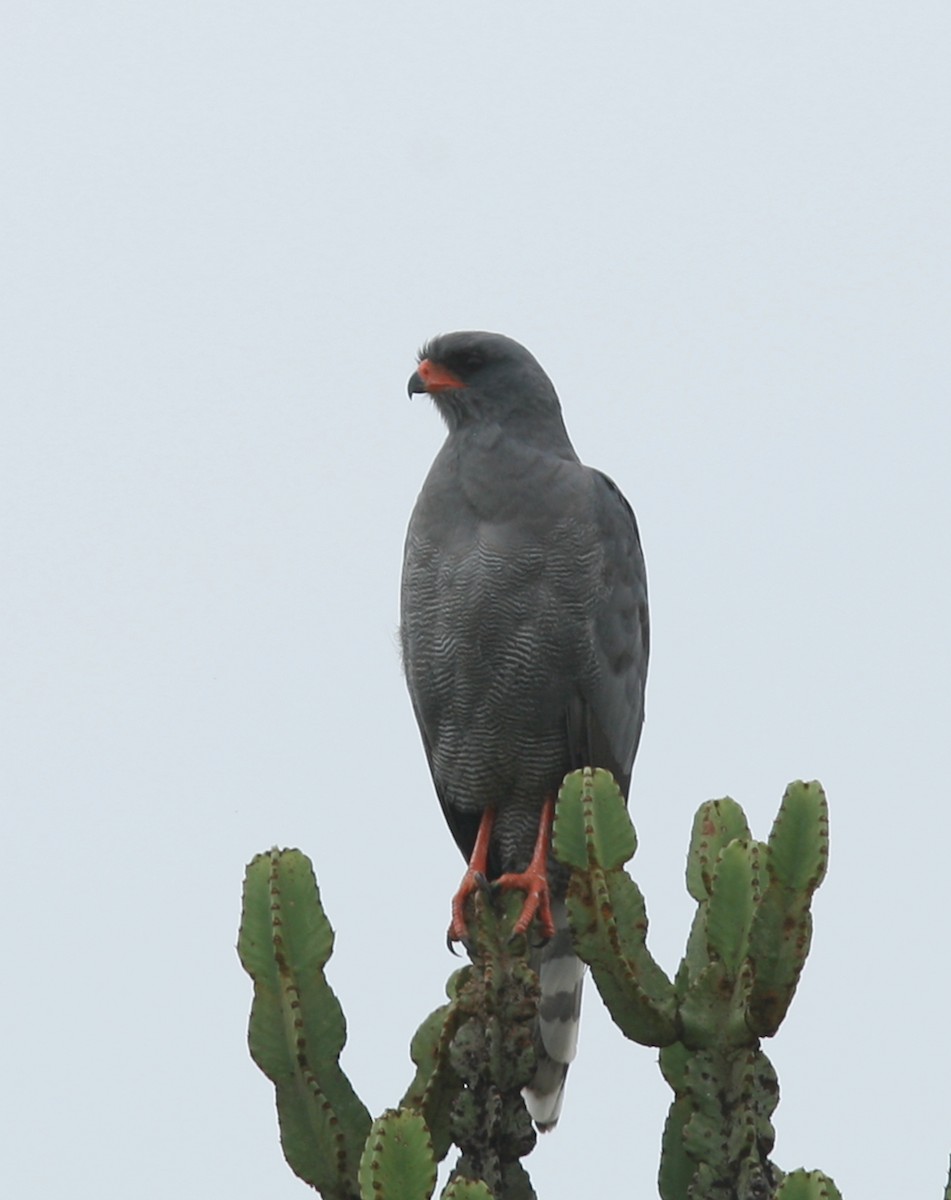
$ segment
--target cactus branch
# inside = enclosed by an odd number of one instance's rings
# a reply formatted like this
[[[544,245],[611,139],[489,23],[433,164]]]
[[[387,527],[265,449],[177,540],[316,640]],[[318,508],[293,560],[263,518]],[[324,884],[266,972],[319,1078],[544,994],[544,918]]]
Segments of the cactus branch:
[[[454,1169],[454,1179],[483,1180],[496,1200],[534,1200],[535,1194],[528,1176],[519,1160],[534,1148],[536,1137],[521,1091],[531,1081],[535,1067],[535,1022],[538,999],[538,979],[529,964],[527,937],[511,934],[522,910],[521,896],[512,892],[493,897],[479,890],[468,899],[467,925],[473,936],[470,946],[472,964],[460,971],[455,992],[454,1032],[449,1045],[449,1063],[461,1085],[450,1110],[450,1132],[461,1153]]]
[[[249,1029],[251,1057],[275,1085],[282,1146],[290,1168],[329,1200],[357,1200],[357,1169],[370,1126],[369,1114],[337,1062],[346,1038],[344,1015],[322,971],[332,952],[333,932],[325,917],[310,860],[296,850],[273,851],[255,857],[246,871],[238,951],[242,964],[255,983]]]

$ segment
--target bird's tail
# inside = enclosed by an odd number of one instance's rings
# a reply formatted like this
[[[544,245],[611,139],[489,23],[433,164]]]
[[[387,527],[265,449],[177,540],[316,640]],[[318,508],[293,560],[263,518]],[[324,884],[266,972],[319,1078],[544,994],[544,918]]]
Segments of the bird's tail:
[[[539,976],[540,994],[537,1035],[537,1064],[535,1076],[523,1093],[527,1109],[541,1132],[553,1129],[560,1115],[568,1068],[575,1055],[578,1036],[584,965],[573,952],[564,901],[552,901],[552,912],[556,933],[538,953],[538,961],[534,964]]]

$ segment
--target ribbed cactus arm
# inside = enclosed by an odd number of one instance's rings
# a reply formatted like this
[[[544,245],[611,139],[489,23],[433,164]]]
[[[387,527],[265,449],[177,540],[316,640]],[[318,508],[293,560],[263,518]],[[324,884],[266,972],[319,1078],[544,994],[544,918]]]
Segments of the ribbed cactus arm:
[[[249,1046],[253,1059],[275,1086],[282,1146],[290,1168],[328,1200],[358,1200],[357,1169],[370,1127],[370,1116],[337,1061],[347,1036],[342,1008],[322,972],[333,948],[333,931],[323,911],[311,861],[298,850],[275,850],[255,857],[246,870],[238,951],[242,964],[255,983],[249,1029]]]

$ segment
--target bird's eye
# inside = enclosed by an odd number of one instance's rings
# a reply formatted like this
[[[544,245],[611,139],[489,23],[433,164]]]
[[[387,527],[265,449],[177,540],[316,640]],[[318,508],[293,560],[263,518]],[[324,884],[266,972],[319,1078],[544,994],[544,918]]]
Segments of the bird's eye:
[[[476,370],[483,365],[484,361],[483,355],[477,350],[463,351],[459,357],[459,364],[461,368],[470,371]]]

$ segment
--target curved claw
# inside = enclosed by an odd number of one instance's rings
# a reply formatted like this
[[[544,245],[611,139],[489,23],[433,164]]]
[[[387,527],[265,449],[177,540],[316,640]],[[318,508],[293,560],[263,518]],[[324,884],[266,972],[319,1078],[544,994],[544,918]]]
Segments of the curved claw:
[[[452,916],[447,935],[447,940],[451,949],[453,942],[461,942],[465,943],[468,939],[468,931],[465,913],[465,905],[470,895],[476,890],[475,873],[471,871],[467,871],[459,888],[452,900],[451,909]]]
[[[466,902],[471,894],[478,888],[483,889],[487,887],[486,874],[490,841],[495,815],[494,809],[486,808],[483,813],[467,870],[457,891],[452,900],[451,909],[452,914],[447,939],[451,950],[453,941],[468,943],[468,931],[465,913]]]
[[[490,891],[490,886],[483,872],[471,868],[467,871],[452,901],[452,917],[447,934],[447,942],[451,950],[453,942],[468,943],[468,930],[465,912],[466,903],[468,899],[476,890],[480,890],[484,893]]]

